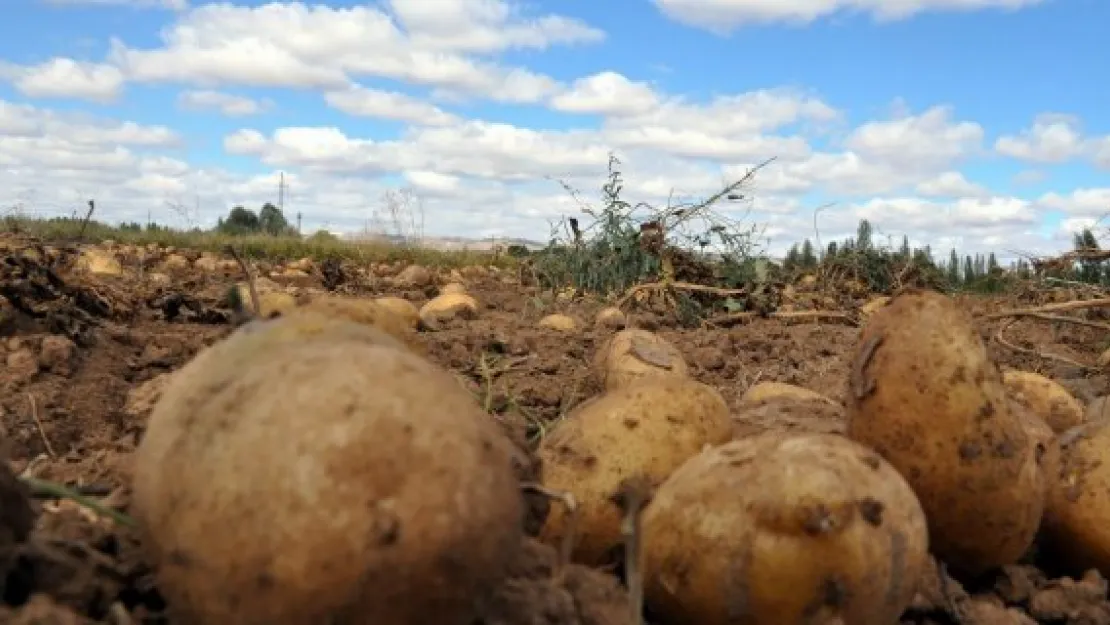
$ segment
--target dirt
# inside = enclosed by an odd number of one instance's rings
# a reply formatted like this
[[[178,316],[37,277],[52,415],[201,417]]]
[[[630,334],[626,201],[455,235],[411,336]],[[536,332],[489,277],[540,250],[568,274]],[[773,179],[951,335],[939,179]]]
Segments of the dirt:
[[[0,622],[17,624],[172,623],[141,551],[137,534],[74,503],[31,490],[11,474],[63,483],[113,508],[127,510],[130,458],[168,375],[204,347],[230,332],[235,313],[222,299],[238,278],[233,266],[189,252],[110,248],[122,266],[103,275],[82,271],[82,254],[76,247],[0,237],[0,441],[7,468],[0,464]],[[429,358],[457,373],[523,448],[601,388],[588,368],[595,349],[616,330],[591,323],[602,302],[562,300],[516,283],[512,276],[485,270],[409,281],[394,278],[395,267],[349,268],[330,262],[313,272],[272,269],[271,278],[300,297],[326,288],[357,295],[400,295],[420,304],[436,293],[431,281],[465,280],[483,308],[475,318],[444,321],[437,331],[420,334]],[[719,389],[734,409],[749,386],[762,380],[801,385],[838,401],[842,396],[857,329],[848,325],[759,319],[731,327],[682,328],[659,314],[632,315],[629,323],[659,332],[686,355],[694,377]],[[902,620],[908,624],[1110,624],[1107,582],[1093,571],[1078,579],[1055,577],[1026,564],[963,585],[933,570]],[[630,622],[625,590],[615,574],[572,565],[560,570],[553,549],[528,539],[521,558],[476,625],[616,625]],[[1005,330],[1009,343],[1093,364],[1104,346],[1096,330],[1027,320]],[[1085,403],[1110,392],[1107,378],[1076,366],[1016,351],[989,340],[991,354],[1003,365],[1041,372],[1058,380]],[[739,434],[775,427],[839,431],[838,410],[815,410],[791,423],[752,422],[737,424]],[[536,327],[538,319],[558,311],[581,323],[573,335]],[[968,307],[993,311],[1016,304],[1016,300],[967,298]],[[517,462],[522,482],[536,478],[534,457],[523,452]],[[535,495],[530,531],[537,530],[547,501]],[[984,324],[984,338],[990,340],[1000,325]]]

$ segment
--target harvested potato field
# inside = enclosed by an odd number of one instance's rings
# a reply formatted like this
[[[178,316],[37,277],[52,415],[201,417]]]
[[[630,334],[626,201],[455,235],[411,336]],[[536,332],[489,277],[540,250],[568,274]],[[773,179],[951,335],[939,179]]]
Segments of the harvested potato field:
[[[235,258],[197,251],[105,244],[77,246],[8,235],[0,241],[0,440],[9,471],[0,471],[0,622],[18,624],[368,623],[491,625],[746,623],[1110,624],[1105,573],[1110,571],[1110,472],[1100,398],[1109,392],[1102,356],[1109,336],[1099,308],[1063,303],[1092,295],[1030,292],[988,298],[910,291],[878,306],[863,298],[833,315],[764,316],[684,328],[667,312],[524,286],[513,271],[483,266],[446,270],[390,263],[315,262],[251,263],[253,289]],[[798,300],[821,301],[809,283],[791,287]]]

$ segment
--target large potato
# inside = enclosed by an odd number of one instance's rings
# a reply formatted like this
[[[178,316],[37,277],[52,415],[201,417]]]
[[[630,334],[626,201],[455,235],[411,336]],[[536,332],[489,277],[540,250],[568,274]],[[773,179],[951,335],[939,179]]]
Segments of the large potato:
[[[848,435],[882,454],[911,483],[927,514],[933,551],[956,571],[973,574],[1016,561],[1030,546],[1037,531],[1044,504],[1045,480],[1027,430],[1010,406],[998,367],[991,361],[968,316],[950,298],[935,292],[914,290],[902,293],[876,312],[861,333],[852,367],[847,395]]]
[[[510,465],[510,443],[451,375],[403,348],[385,344],[392,339],[368,327],[335,321],[309,339],[291,340],[305,320],[280,319],[250,332],[240,332],[200,354],[173,377],[152,414],[135,459],[132,512],[143,530],[144,545],[157,568],[159,586],[181,624],[306,625],[340,622],[355,625],[444,623],[462,625],[473,622],[475,605],[496,584],[521,545],[523,501]],[[343,332],[366,340],[338,340]]]
[[[296,316],[303,313],[314,314],[323,314],[377,328],[404,343],[410,349],[419,353],[423,351],[423,346],[419,341],[410,320],[389,305],[384,305],[374,300],[355,299],[332,296],[323,296],[314,299],[308,303],[291,311],[286,312],[284,316]]]
[[[1074,428],[1061,436],[1060,469],[1050,476],[1043,531],[1050,552],[1076,576],[1090,568],[1096,568],[1105,576],[1110,576],[1110,476],[1110,420],[1100,419]]]
[[[643,329],[629,328],[618,332],[599,347],[594,356],[593,365],[595,374],[605,389],[610,390],[629,384],[646,377],[658,377],[662,376],[684,378],[688,376],[688,366],[681,352],[673,345],[658,335]]]
[[[373,301],[382,307],[393,313],[405,321],[407,325],[415,329],[419,328],[420,322],[419,311],[415,304],[404,298],[393,296],[376,297]]]
[[[726,402],[714,388],[690,379],[666,377],[621,387],[584,403],[550,431],[539,447],[542,482],[548,488],[572,493],[579,504],[579,524],[574,559],[585,564],[601,564],[608,560],[612,550],[621,544],[621,511],[611,498],[618,493],[626,479],[645,478],[651,486],[659,484],[679,465],[707,445],[721,444],[731,438],[731,427]],[[566,534],[568,519],[562,506],[553,506],[540,535],[545,542],[558,544]]]
[[[1003,381],[1011,397],[1028,408],[1046,422],[1054,432],[1059,433],[1081,424],[1086,420],[1084,407],[1069,391],[1055,381],[1033,372],[1014,370],[1008,370],[1003,375]]]
[[[913,597],[928,556],[928,535],[925,515],[909,484],[885,461],[871,450],[838,435],[767,433],[716,447],[688,460],[658,489],[643,516],[643,565],[647,605],[668,625],[698,625],[843,623],[849,625],[893,625]]]

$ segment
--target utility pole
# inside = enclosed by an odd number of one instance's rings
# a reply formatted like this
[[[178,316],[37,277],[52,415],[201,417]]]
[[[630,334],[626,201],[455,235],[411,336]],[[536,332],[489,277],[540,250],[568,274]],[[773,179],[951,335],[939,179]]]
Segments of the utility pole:
[[[283,211],[284,207],[285,183],[284,178],[284,174],[282,171],[279,175],[278,204],[279,210]]]
[[[299,210],[297,213],[297,228],[298,234],[302,234],[302,214]]]

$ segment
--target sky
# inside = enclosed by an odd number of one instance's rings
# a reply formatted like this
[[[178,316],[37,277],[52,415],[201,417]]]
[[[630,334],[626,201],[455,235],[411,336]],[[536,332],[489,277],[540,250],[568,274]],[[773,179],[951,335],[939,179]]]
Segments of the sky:
[[[278,199],[281,178],[287,217],[301,215],[304,231],[357,232],[398,227],[386,217],[391,206],[419,219],[425,235],[506,236],[546,241],[559,218],[582,215],[582,204],[598,208],[610,152],[622,161],[624,200],[657,206],[705,198],[768,159],[775,159],[756,173],[741,201],[717,205],[718,214],[755,228],[773,254],[806,237],[830,240],[851,234],[861,217],[871,221],[879,239],[931,245],[935,251],[1045,254],[1068,247],[1072,232],[1110,214],[1110,88],[1104,63],[1110,56],[1110,2],[1095,0],[386,0],[368,3],[204,2],[196,0],[7,0],[0,26],[0,212],[69,216],[95,198],[99,219],[208,227],[236,204],[255,208]]]

